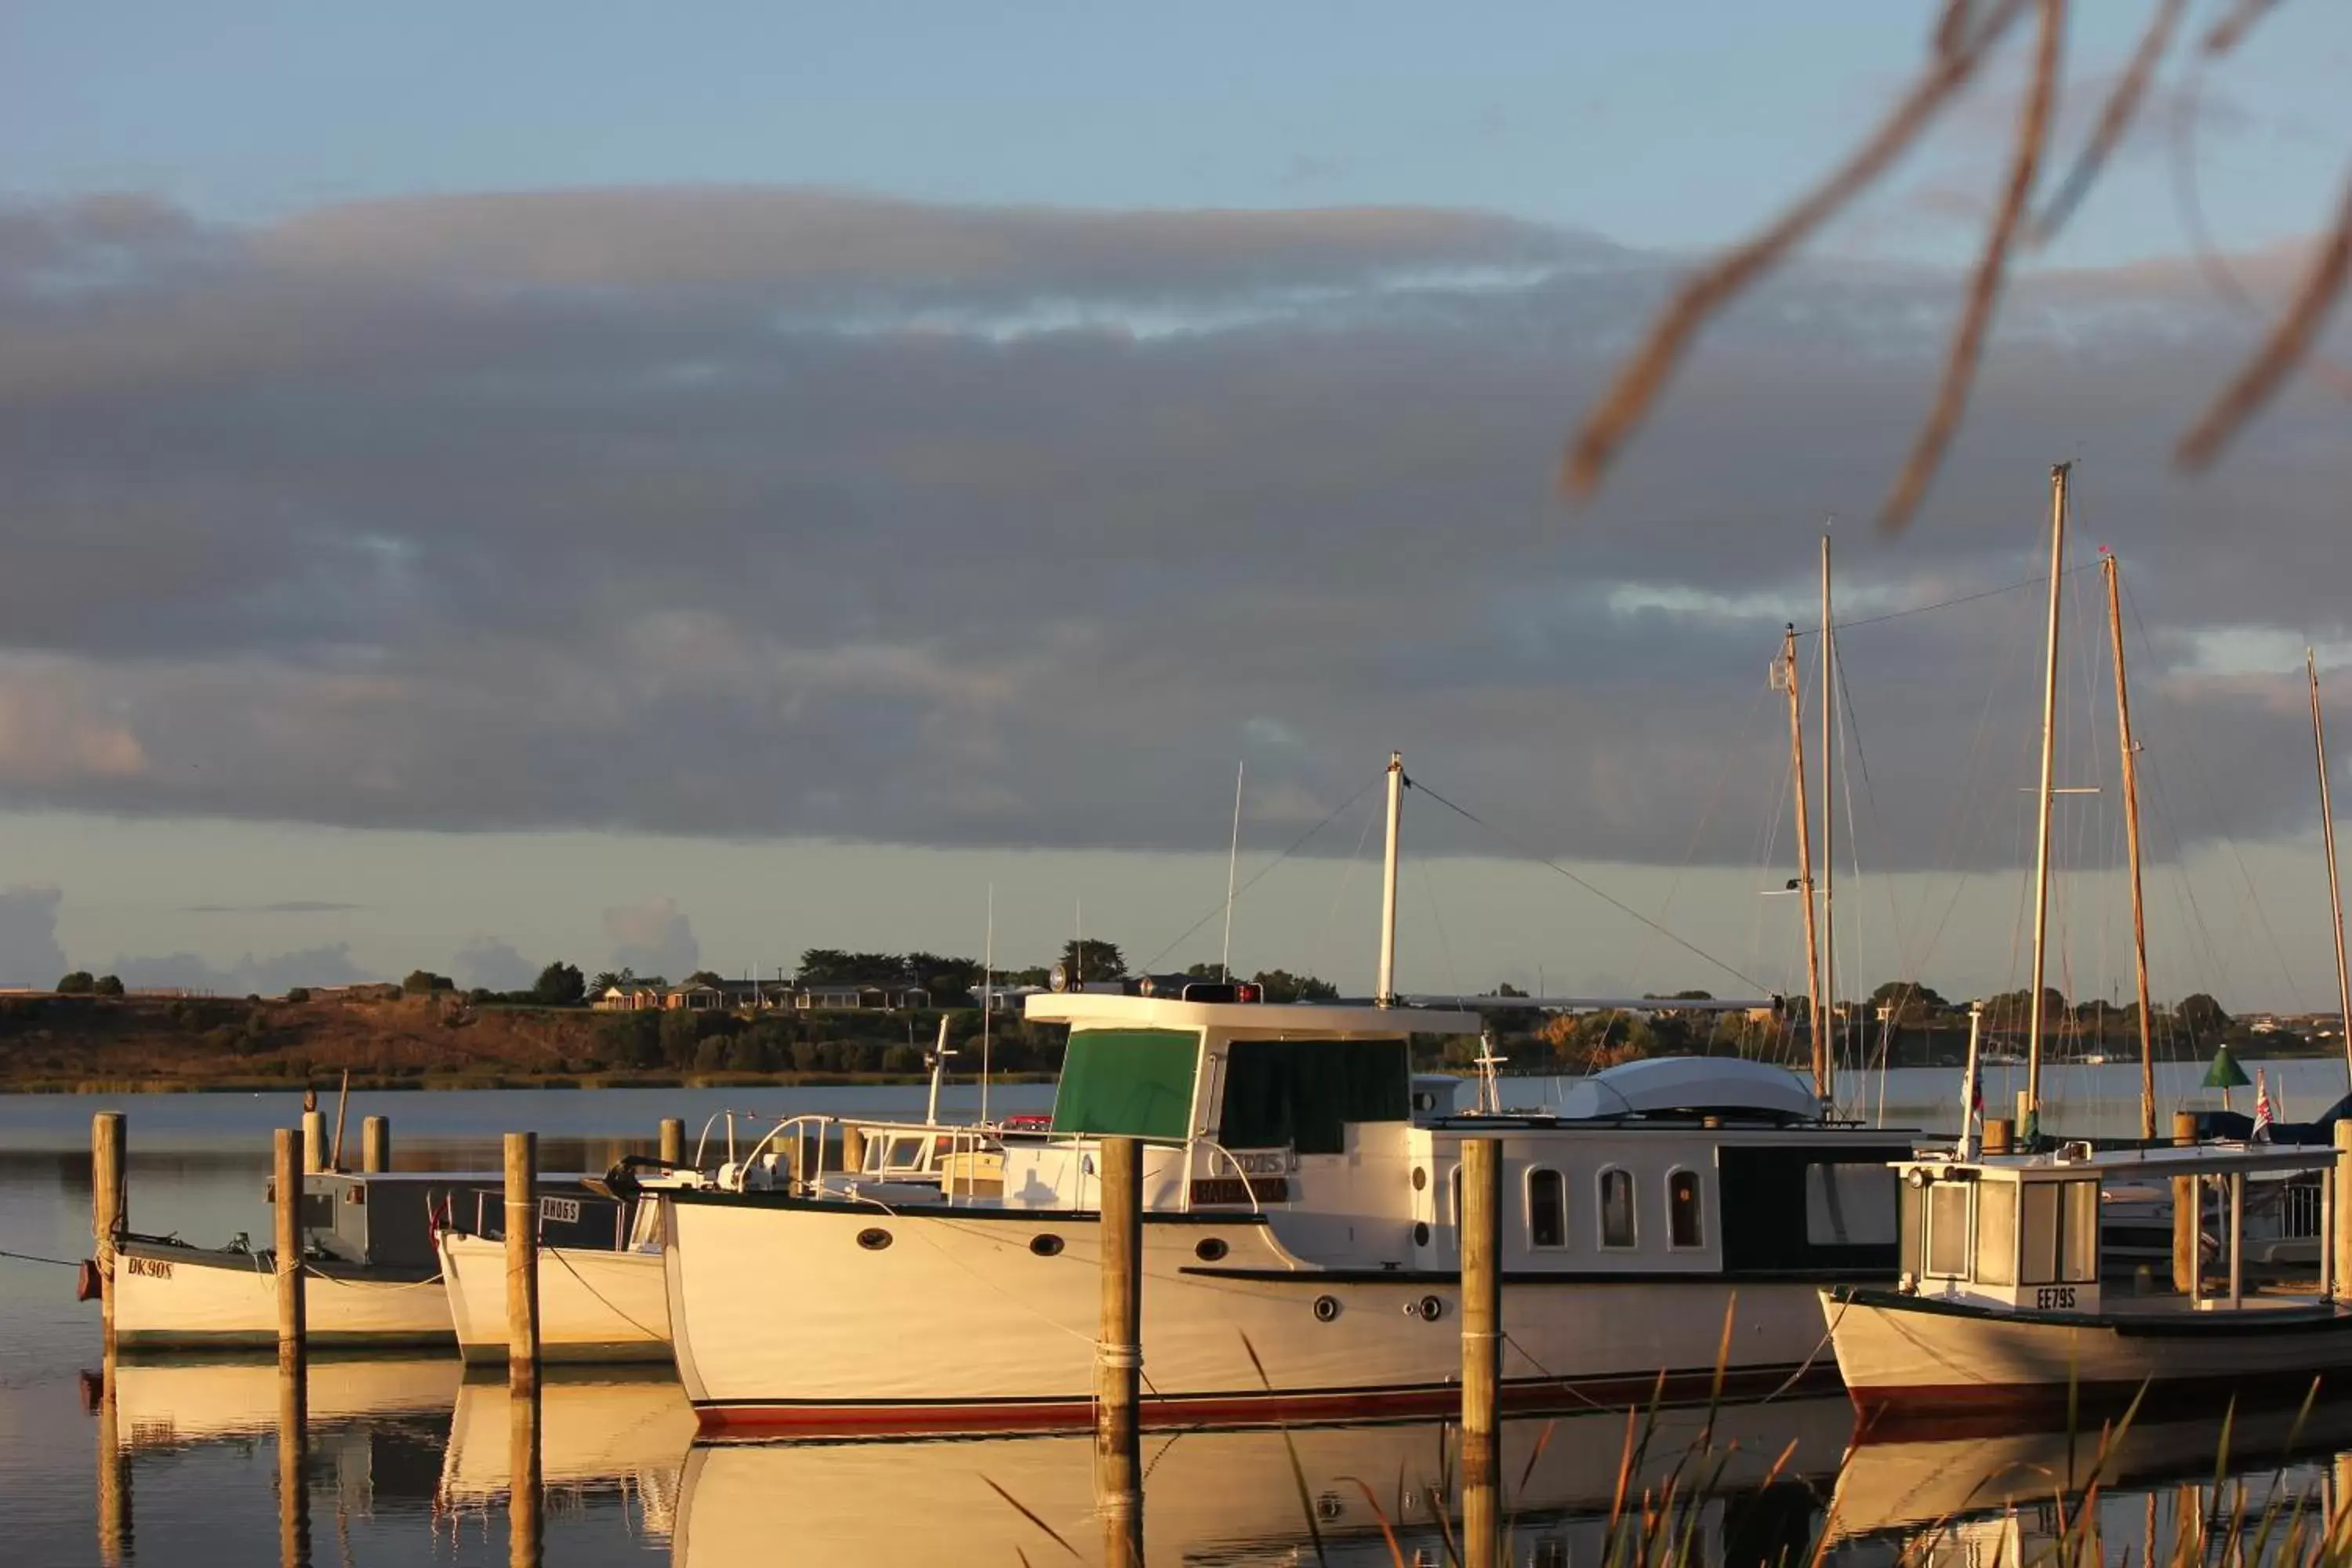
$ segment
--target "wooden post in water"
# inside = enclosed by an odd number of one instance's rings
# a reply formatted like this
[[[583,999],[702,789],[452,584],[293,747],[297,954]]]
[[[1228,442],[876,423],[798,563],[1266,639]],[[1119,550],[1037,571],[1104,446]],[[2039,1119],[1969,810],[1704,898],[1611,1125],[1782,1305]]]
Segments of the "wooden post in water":
[[[539,1390],[535,1384],[528,1390],[509,1389],[509,1568],[541,1568],[543,1548],[543,1480],[540,1423],[541,1409]]]
[[[507,1132],[504,1141],[504,1219],[509,1398],[537,1395],[540,1351],[539,1290],[536,1226],[539,1213],[535,1191],[536,1133]]]
[[[1122,1567],[1141,1564],[1141,1510],[1139,1426],[1141,1351],[1141,1143],[1136,1138],[1104,1138],[1099,1144],[1100,1194],[1099,1320],[1097,1352],[1097,1503],[1103,1524],[1106,1563]]]
[[[2012,1139],[2012,1121],[2005,1118],[1989,1118],[1983,1124],[1981,1151],[1985,1155],[2006,1154],[2011,1152]]]
[[[2201,1191],[2195,1176],[2173,1178],[2173,1206],[2172,1272],[2174,1290],[2185,1295],[2194,1294],[2199,1279]],[[2192,1112],[2176,1112],[2172,1119],[2172,1143],[2179,1147],[2192,1147],[2196,1141],[2196,1117]]]
[[[2338,1299],[2352,1297],[2352,1121],[2339,1120],[2333,1128],[2333,1142],[2336,1152],[2333,1200],[2331,1247],[2334,1290]],[[2352,1509],[2352,1500],[2345,1505]]]
[[[1461,1142],[1462,1208],[1460,1242],[1462,1381],[1462,1476],[1465,1564],[1491,1568],[1498,1554],[1500,1440],[1498,1413],[1501,1363],[1501,1242],[1502,1171],[1499,1142],[1492,1138],[1467,1138]]]
[[[682,1120],[677,1118],[663,1118],[659,1123],[657,1156],[662,1162],[672,1166],[683,1164],[684,1157]]]
[[[866,1141],[865,1128],[850,1123],[844,1123],[841,1131],[842,1169],[845,1173],[855,1174],[862,1170]],[[1107,1191],[1102,1204],[1107,1213],[1111,1205]]]
[[[383,1173],[392,1170],[391,1140],[388,1119],[378,1115],[370,1115],[363,1119],[362,1139],[362,1171],[367,1173]]]
[[[125,1118],[121,1112],[98,1112],[92,1119],[92,1195],[93,1254],[100,1279],[103,1354],[111,1359],[116,1348],[116,1244],[127,1223],[127,1197],[124,1158]]]
[[[310,1523],[304,1463],[307,1442],[307,1393],[304,1369],[299,1354],[289,1356],[281,1345],[277,1436],[278,1518],[281,1568],[310,1568]]]
[[[325,1112],[321,1109],[310,1108],[303,1110],[300,1128],[302,1164],[300,1169],[306,1173],[323,1172],[327,1167],[328,1150]]]
[[[290,1369],[299,1378],[301,1361],[306,1352],[306,1299],[300,1211],[306,1164],[302,1132],[280,1128],[273,1133],[274,1258],[278,1305],[278,1341],[282,1370]]]

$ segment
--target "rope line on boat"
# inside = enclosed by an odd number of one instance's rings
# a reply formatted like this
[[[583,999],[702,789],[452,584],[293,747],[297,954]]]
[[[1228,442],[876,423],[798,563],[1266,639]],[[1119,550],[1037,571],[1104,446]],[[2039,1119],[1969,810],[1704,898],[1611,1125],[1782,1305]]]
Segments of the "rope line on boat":
[[[578,1271],[562,1248],[548,1248],[545,1255],[554,1258],[588,1293],[616,1316],[653,1340],[665,1342],[671,1339],[667,1330],[655,1331],[615,1304]]]
[[[1407,778],[1406,787],[1414,789],[1477,826],[1486,829],[1538,863],[1560,875],[1601,900],[1756,992],[1769,994],[1772,988],[1694,944],[1658,921],[1635,910],[1564,866],[1529,847],[1501,828],[1486,821],[1417,780]]]
[[[18,1252],[5,1249],[0,1249],[0,1258],[6,1258],[54,1265],[77,1269],[81,1266],[79,1260],[69,1260]]]
[[[306,1259],[300,1270],[307,1277],[346,1288],[358,1288],[363,1284],[373,1287],[383,1293],[393,1293],[443,1284],[443,1275],[437,1272],[426,1279],[398,1285],[380,1285],[373,1281],[358,1281],[325,1272]]]

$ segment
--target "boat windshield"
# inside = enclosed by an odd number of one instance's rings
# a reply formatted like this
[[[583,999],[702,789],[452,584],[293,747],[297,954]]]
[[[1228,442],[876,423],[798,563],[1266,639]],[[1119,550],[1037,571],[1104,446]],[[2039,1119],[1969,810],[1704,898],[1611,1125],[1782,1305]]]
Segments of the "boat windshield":
[[[1411,1116],[1411,1071],[1405,1039],[1234,1040],[1227,1050],[1218,1137],[1229,1148],[1255,1150],[1290,1148],[1301,1154],[1344,1154],[1346,1124],[1408,1121]]]
[[[1180,1142],[1189,1137],[1199,1036],[1194,1030],[1075,1028],[1071,1034],[1056,1093],[1052,1126],[1055,1133],[1129,1136]]]

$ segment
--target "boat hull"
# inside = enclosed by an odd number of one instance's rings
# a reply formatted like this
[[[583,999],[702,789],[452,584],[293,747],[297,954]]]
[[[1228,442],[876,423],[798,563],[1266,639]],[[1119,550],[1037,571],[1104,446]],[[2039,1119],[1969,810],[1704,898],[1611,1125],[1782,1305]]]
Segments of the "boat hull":
[[[268,1257],[129,1240],[120,1246],[114,1283],[117,1342],[127,1347],[228,1348],[275,1346],[278,1336],[277,1280]],[[314,1263],[306,1265],[305,1328],[308,1342],[318,1347],[446,1346],[456,1338],[448,1301],[437,1275],[365,1270]]]
[[[2250,1307],[2241,1310],[2114,1312],[2080,1315],[1991,1310],[1878,1289],[1840,1289],[1821,1292],[1839,1369],[1867,1432],[1902,1431],[1927,1421],[1948,1432],[1954,1419],[1974,1417],[1996,1426],[2021,1416],[2117,1408],[2148,1390],[2165,1394],[2168,1409],[2205,1393],[2222,1397],[2264,1392],[2298,1398],[2318,1380],[2352,1387],[2352,1315],[2329,1305]]]
[[[658,1253],[542,1247],[538,1254],[541,1360],[571,1363],[667,1362],[671,1354],[662,1260]],[[504,1243],[446,1231],[437,1241],[459,1351],[467,1362],[504,1360],[509,1353]]]
[[[1082,1428],[1090,1426],[1100,1293],[1096,1216],[1069,1211],[934,1210],[921,1215],[798,1200],[691,1195],[668,1200],[664,1258],[678,1370],[707,1433],[792,1431],[808,1435]],[[1451,1272],[1321,1269],[1288,1252],[1254,1215],[1150,1215],[1143,1224],[1144,1424],[1208,1426],[1444,1415],[1460,1408],[1459,1281]],[[1694,1399],[1835,1385],[1813,1294],[1818,1281],[1653,1275],[1510,1275],[1505,1293],[1505,1407],[1528,1411]]]

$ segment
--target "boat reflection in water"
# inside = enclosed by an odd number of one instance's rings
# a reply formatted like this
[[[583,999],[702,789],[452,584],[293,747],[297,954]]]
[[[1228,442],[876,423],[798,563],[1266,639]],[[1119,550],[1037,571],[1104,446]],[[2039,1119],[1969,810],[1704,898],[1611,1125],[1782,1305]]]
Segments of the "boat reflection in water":
[[[809,1561],[854,1561],[868,1568],[969,1561],[1064,1560],[1064,1546],[1094,1563],[1101,1551],[1091,1436],[901,1441],[728,1443],[696,1446],[688,1460],[673,1538],[673,1568],[733,1568],[772,1553],[782,1528]],[[1623,1510],[1634,1518],[1671,1483],[1688,1502],[1669,1539],[1689,1523],[1707,1544],[1703,1561],[1726,1566],[1805,1560],[1822,1521],[1822,1500],[1852,1430],[1851,1409],[1843,1399],[1816,1397],[1722,1408],[1706,1446],[1707,1413],[1695,1408],[1629,1415],[1622,1410],[1507,1423],[1501,1472],[1517,1561],[1544,1564],[1601,1561],[1630,1432],[1638,1448]],[[1406,1560],[1447,1561],[1456,1514],[1454,1429],[1439,1423],[1150,1434],[1142,1444],[1144,1558],[1152,1564],[1289,1563],[1312,1559],[1317,1536],[1329,1563],[1390,1563],[1381,1519],[1395,1529]]]
[[[280,1373],[275,1358],[169,1357],[118,1358],[114,1370],[118,1443],[131,1453],[275,1433],[281,1420]],[[306,1381],[307,1425],[313,1435],[362,1421],[442,1415],[457,1398],[462,1368],[453,1355],[310,1359]]]
[[[1858,1564],[1898,1563],[1921,1568],[2013,1568],[2042,1562],[2310,1562],[2352,1500],[2343,1483],[2352,1473],[2338,1453],[2352,1444],[2352,1410],[2269,1408],[2225,1419],[2210,1414],[2189,1420],[2135,1419],[2122,1430],[1987,1435],[1976,1427],[1949,1437],[1857,1444],[1843,1462],[1829,1511],[1827,1563]],[[2095,1485],[2095,1507],[2084,1511],[2083,1498]]]
[[[681,1476],[697,1424],[692,1409],[674,1377],[614,1378],[609,1368],[601,1378],[549,1369],[542,1373],[539,1425],[541,1486],[575,1504],[594,1497],[616,1495],[627,1510],[632,1531],[656,1537],[669,1533]],[[438,1498],[444,1513],[480,1511],[505,1504],[513,1479],[512,1411],[508,1386],[502,1379],[467,1381],[457,1389]]]

